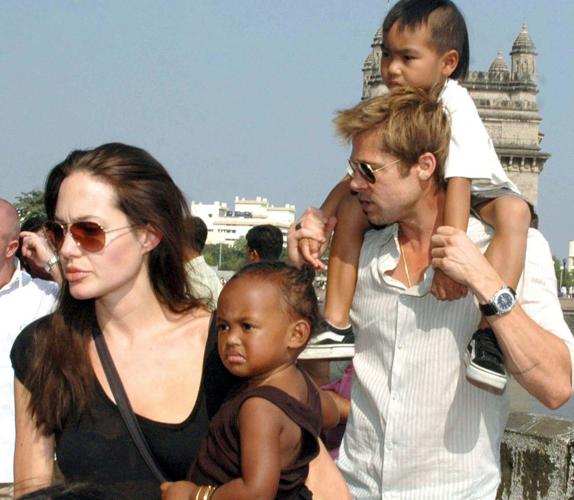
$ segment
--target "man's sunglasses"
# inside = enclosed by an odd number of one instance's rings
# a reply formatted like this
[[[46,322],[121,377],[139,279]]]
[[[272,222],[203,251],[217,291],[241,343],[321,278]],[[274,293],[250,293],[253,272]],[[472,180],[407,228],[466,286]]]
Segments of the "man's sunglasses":
[[[381,164],[369,163],[361,161],[357,161],[349,159],[348,162],[347,172],[350,177],[355,177],[358,171],[368,182],[372,184],[376,182],[375,174],[376,172],[390,167],[400,162],[400,158],[385,164]]]
[[[106,230],[102,226],[95,222],[85,221],[76,222],[71,224],[63,224],[53,221],[46,221],[43,226],[46,237],[57,251],[61,250],[66,234],[69,232],[78,246],[88,252],[97,252],[101,250],[105,247],[107,233],[135,227],[132,225]]]

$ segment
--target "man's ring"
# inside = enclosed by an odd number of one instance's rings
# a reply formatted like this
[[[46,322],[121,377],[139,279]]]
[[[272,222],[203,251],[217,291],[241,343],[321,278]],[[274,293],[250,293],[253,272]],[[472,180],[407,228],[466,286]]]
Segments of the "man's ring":
[[[300,222],[298,222],[297,224],[296,222],[295,229],[296,230],[300,230],[301,228],[302,227]]]

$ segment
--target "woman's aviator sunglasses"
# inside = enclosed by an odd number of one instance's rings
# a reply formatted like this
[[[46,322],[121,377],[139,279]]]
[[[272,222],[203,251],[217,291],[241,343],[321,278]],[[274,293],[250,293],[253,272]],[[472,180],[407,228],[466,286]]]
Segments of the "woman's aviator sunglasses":
[[[375,176],[375,172],[388,168],[400,162],[400,158],[385,164],[381,164],[369,163],[361,161],[357,161],[349,159],[348,162],[347,172],[350,177],[355,177],[358,171],[369,183],[373,184],[376,180]]]
[[[85,221],[75,222],[71,224],[63,224],[53,221],[46,221],[43,226],[46,237],[57,251],[61,250],[66,234],[69,232],[76,244],[86,251],[91,252],[97,252],[101,250],[105,247],[107,233],[135,227],[132,225],[106,230],[96,222]]]

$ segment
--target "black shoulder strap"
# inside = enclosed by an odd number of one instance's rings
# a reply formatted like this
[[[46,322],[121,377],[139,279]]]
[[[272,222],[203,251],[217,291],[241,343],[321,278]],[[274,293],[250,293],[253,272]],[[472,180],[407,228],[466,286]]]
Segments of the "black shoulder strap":
[[[160,483],[164,482],[168,480],[157,464],[154,458],[132,408],[108,349],[103,335],[98,327],[94,327],[92,334],[94,339],[98,354],[114,397],[122,418],[139,452],[152,473]]]

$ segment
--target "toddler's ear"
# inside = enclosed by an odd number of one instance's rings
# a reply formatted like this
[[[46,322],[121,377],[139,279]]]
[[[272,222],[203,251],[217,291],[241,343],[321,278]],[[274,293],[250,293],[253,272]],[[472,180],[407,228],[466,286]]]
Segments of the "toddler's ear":
[[[289,341],[289,347],[296,349],[302,348],[307,342],[309,338],[311,331],[310,325],[306,320],[300,319],[295,322],[291,325],[291,329]]]

